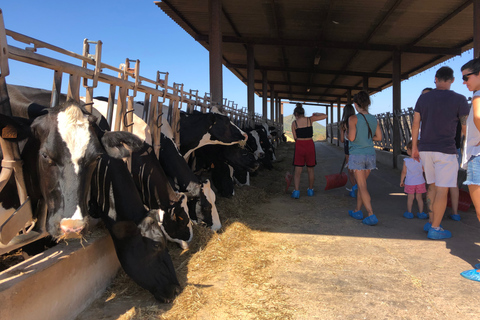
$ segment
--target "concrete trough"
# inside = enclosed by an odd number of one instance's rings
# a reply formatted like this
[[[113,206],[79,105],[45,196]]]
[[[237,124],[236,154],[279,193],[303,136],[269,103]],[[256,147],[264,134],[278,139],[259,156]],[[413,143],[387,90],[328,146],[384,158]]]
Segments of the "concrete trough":
[[[111,238],[107,234],[102,236],[82,243],[78,240],[71,240],[67,243],[62,243],[22,262],[0,273],[0,319],[14,319],[18,320],[29,319],[63,320],[74,319],[79,314],[91,303],[102,294],[118,271],[120,264],[117,258]]]

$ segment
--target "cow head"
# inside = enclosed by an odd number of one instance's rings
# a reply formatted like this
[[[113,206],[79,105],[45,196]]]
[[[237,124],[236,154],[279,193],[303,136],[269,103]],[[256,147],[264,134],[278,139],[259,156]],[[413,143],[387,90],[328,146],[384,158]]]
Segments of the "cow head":
[[[141,147],[141,141],[134,136],[125,132],[107,132],[101,135],[95,124],[96,118],[90,115],[85,114],[78,103],[70,101],[60,106],[49,109],[47,114],[38,117],[28,126],[29,120],[4,116],[0,117],[0,128],[10,125],[14,127],[19,133],[18,137],[29,137],[22,153],[28,192],[33,201],[43,198],[47,207],[47,230],[55,239],[74,233],[78,234],[85,227],[88,214],[86,201],[89,190],[90,180],[96,164],[102,153],[107,153],[113,157],[122,157],[130,153],[123,144],[127,144],[134,148]]]
[[[243,169],[249,172],[254,172],[259,168],[260,164],[256,159],[253,153],[252,153],[246,148],[242,148],[236,145],[231,146],[226,146],[222,147],[223,155],[227,163],[235,169],[233,170]]]
[[[216,197],[214,192],[211,188],[210,182],[208,179],[202,183],[202,188],[200,196],[195,206],[195,211],[198,223],[204,223],[214,231],[221,229],[221,224],[218,212],[215,205]]]
[[[159,223],[167,239],[170,241],[178,243],[182,249],[188,249],[188,242],[190,242],[193,236],[192,223],[188,213],[187,197],[182,193],[178,193],[178,201],[176,201],[165,211],[159,211]]]

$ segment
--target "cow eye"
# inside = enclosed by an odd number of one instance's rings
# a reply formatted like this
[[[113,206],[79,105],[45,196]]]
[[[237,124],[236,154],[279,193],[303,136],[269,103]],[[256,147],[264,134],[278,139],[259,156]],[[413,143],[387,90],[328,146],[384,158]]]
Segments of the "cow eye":
[[[52,166],[56,164],[55,163],[45,152],[41,152],[42,159],[46,162],[47,162],[47,164]]]

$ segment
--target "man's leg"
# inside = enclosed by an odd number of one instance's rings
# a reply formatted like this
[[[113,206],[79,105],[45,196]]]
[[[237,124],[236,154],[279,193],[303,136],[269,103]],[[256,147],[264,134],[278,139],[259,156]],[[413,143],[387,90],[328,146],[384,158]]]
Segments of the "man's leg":
[[[426,200],[427,209],[429,217],[429,222],[432,223],[433,223],[433,204],[435,200],[436,194],[436,188],[435,183],[431,183],[430,185],[429,183],[427,194],[427,202]]]
[[[432,228],[434,228],[439,227],[443,218],[445,211],[447,203],[448,191],[449,187],[440,187],[436,186],[434,202],[433,203],[433,215]]]

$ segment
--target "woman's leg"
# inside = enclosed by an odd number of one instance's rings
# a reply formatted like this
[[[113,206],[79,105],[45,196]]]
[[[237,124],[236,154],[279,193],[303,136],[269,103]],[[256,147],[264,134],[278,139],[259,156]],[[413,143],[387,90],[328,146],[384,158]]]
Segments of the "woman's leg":
[[[303,168],[304,167],[295,166],[294,177],[294,190],[299,190],[300,178]]]
[[[407,195],[407,208],[408,212],[412,212],[413,201],[415,197],[415,194],[411,193],[410,193],[408,194]]]
[[[423,213],[424,205],[422,193],[416,193],[416,198],[419,211],[419,213]]]
[[[308,177],[309,183],[309,187],[307,188],[312,189],[313,189],[314,183],[314,167],[307,167]]]
[[[358,188],[357,202],[357,206],[356,211],[360,210],[363,203],[367,211],[368,215],[368,216],[373,215],[373,210],[371,204],[371,200],[370,195],[367,189],[367,185],[366,181],[370,173],[370,170],[355,170],[354,173]],[[360,208],[358,208],[359,206],[360,204]]]
[[[468,185],[469,192],[476,211],[477,218],[480,222],[480,185]]]

